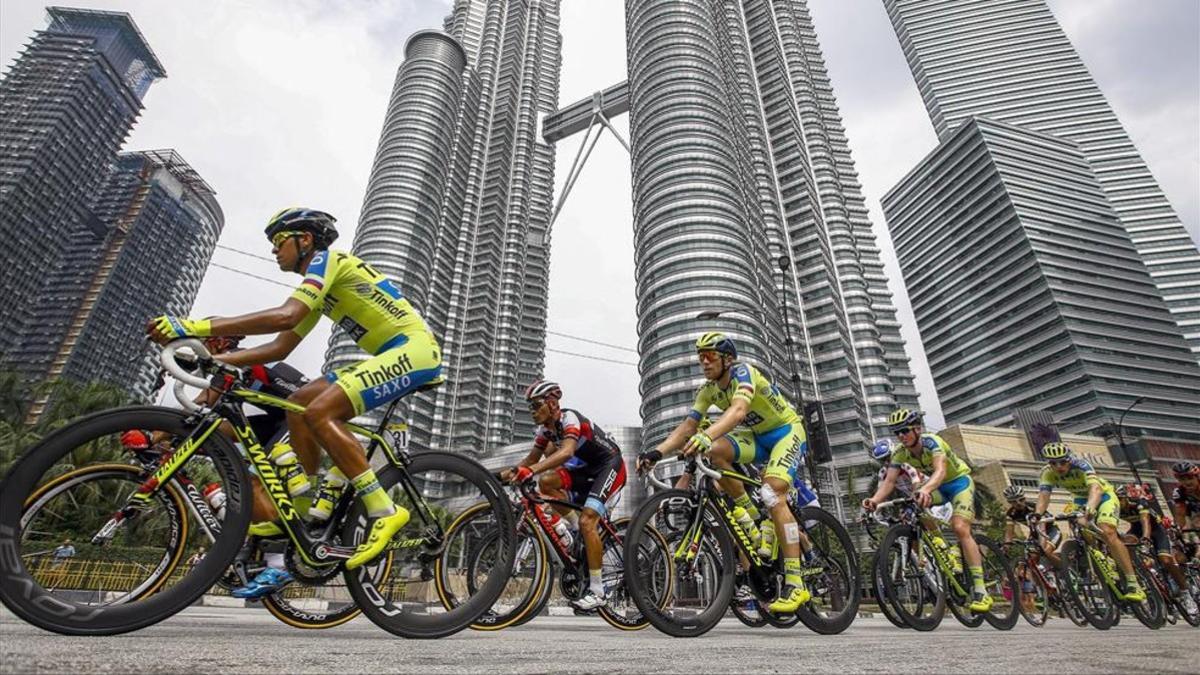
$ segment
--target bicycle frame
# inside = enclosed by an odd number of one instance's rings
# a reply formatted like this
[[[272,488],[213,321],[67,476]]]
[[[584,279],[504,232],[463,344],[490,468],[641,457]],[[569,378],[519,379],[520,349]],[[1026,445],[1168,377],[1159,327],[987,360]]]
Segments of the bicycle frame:
[[[560,562],[564,567],[578,565],[580,561],[572,555],[551,523],[551,518],[546,512],[546,506],[566,508],[575,511],[582,511],[582,507],[572,502],[545,497],[537,492],[531,481],[530,482],[518,486],[521,507],[523,515],[531,515],[541,532],[548,540],[557,554]],[[620,544],[624,542],[606,514],[600,518],[599,525]]]
[[[923,525],[927,521],[935,522],[939,534],[942,530],[940,523],[928,510],[921,507],[910,497],[903,497],[877,504],[877,509],[892,506],[901,508],[899,520],[917,531],[919,539],[931,553],[934,561],[947,583],[947,590],[953,591],[955,601],[960,605],[971,593],[964,587],[949,557],[948,549],[944,551],[934,543],[932,533]],[[909,551],[905,551],[903,555],[908,556]]]

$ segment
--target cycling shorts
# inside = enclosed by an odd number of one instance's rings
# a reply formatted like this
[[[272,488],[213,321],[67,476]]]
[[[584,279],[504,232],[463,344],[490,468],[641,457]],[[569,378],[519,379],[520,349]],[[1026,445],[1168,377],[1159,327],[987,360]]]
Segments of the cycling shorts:
[[[607,463],[569,468],[559,466],[557,471],[563,489],[567,494],[567,501],[595,511],[603,517],[607,513],[609,502],[623,487],[626,481],[626,470],[623,458],[619,455],[614,455]]]
[[[1116,527],[1119,522],[1118,514],[1119,504],[1114,492],[1107,490],[1103,494],[1102,499],[1097,509],[1096,517],[1093,519],[1097,524],[1102,525],[1106,524]],[[1073,500],[1076,508],[1083,509],[1087,503],[1087,498],[1082,498],[1078,497]]]
[[[973,480],[969,474],[960,476],[952,480],[939,485],[931,494],[933,505],[951,504],[953,508],[953,515],[962,517],[968,520],[973,520],[975,515],[974,504],[974,485]]]
[[[761,434],[756,435],[748,430],[736,430],[726,435],[734,446],[735,453],[734,462],[765,466],[761,474],[763,480],[773,477],[785,481],[788,485],[792,484],[807,450],[806,438],[801,425],[788,423]]]
[[[1172,551],[1172,546],[1168,535],[1165,529],[1158,522],[1151,521],[1151,531],[1149,538],[1153,544],[1156,553],[1160,555],[1169,555]],[[1141,522],[1132,523],[1128,533],[1140,539],[1143,538]]]
[[[337,384],[345,393],[351,402],[357,415],[400,398],[441,377],[442,363],[440,350],[432,334],[424,331],[408,334],[401,334],[384,344],[378,354],[363,361],[341,368],[326,375],[327,381]]]

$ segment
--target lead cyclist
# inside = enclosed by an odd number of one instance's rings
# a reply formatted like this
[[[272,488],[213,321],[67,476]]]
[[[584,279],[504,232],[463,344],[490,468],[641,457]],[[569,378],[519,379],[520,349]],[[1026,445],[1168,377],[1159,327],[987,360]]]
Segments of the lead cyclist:
[[[368,514],[374,520],[368,537],[345,563],[345,568],[353,570],[380,556],[393,536],[409,521],[409,512],[393,502],[366,461],[364,448],[345,426],[349,419],[408,394],[422,386],[442,382],[440,348],[422,317],[409,303],[396,284],[362,260],[346,252],[328,249],[338,235],[333,215],[307,208],[287,208],[272,216],[264,230],[280,269],[304,277],[292,295],[280,306],[231,318],[192,319],[163,315],[148,322],[146,332],[159,343],[190,337],[277,334],[269,343],[219,357],[226,365],[245,366],[283,360],[295,349],[324,313],[372,357],[333,372],[302,387],[289,400],[307,407],[304,412],[286,414],[291,443],[308,473],[316,472],[322,446],[345,476],[349,477]]]

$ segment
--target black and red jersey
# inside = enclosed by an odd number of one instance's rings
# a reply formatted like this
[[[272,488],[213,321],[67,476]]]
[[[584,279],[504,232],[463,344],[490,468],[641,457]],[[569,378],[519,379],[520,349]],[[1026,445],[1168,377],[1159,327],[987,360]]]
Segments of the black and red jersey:
[[[536,432],[534,443],[536,449],[544,452],[548,445],[560,446],[563,441],[570,438],[576,440],[576,450],[572,459],[567,462],[568,468],[586,465],[603,465],[609,462],[613,456],[620,456],[620,448],[612,438],[578,411],[563,408],[556,420],[547,425],[539,426]]]

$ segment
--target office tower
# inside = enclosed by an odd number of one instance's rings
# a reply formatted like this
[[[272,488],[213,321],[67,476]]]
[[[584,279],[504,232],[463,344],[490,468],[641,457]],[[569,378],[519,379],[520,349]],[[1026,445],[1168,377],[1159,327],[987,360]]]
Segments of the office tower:
[[[543,369],[548,269],[547,235],[553,187],[554,148],[538,137],[539,116],[556,108],[561,44],[557,0],[457,0],[445,23],[446,32],[423,31],[411,36],[395,85],[354,245],[355,252],[394,278],[427,320],[442,346],[447,384],[412,398],[405,406],[414,423],[413,447],[482,452],[532,434],[533,428],[521,392]],[[335,368],[363,356],[336,332],[327,355],[328,367]]]
[[[1056,135],[985,118],[971,118],[956,126],[937,148],[884,197],[883,205],[947,423],[1012,425],[1017,407],[1050,411],[1062,432],[1090,433],[1119,418],[1130,404],[1140,401],[1124,418],[1125,437],[1147,436],[1200,441],[1200,370],[1084,151],[1078,143]]]
[[[90,232],[105,229],[91,209],[96,193],[142,107],[142,100],[151,84],[166,73],[128,13],[50,7],[48,29],[36,33],[0,83],[0,229],[7,241],[0,255],[0,284],[5,294],[5,306],[0,324],[0,355],[7,364],[38,380],[49,366],[55,351],[45,347],[61,339],[58,328],[40,324],[34,312],[72,303],[77,288],[54,288],[47,280],[60,269],[71,265],[64,257],[68,243]]]
[[[896,316],[837,105],[806,3],[760,0],[737,2],[627,0],[627,49],[630,92],[636,264],[644,445],[660,441],[687,412],[701,379],[692,344],[706,330],[722,330],[733,338],[746,359],[767,369],[773,381],[798,405],[797,387],[807,400],[820,399],[835,455],[853,462],[877,434],[886,434],[886,417],[896,405],[916,406],[916,395]],[[699,312],[722,312],[718,318],[697,319]]]
[[[1195,356],[1200,360],[1200,254],[1119,120],[1044,0],[883,0],[939,138],[944,141],[969,117],[980,116],[1057,136],[1075,142],[1088,161],[1107,198],[1130,237]]]

